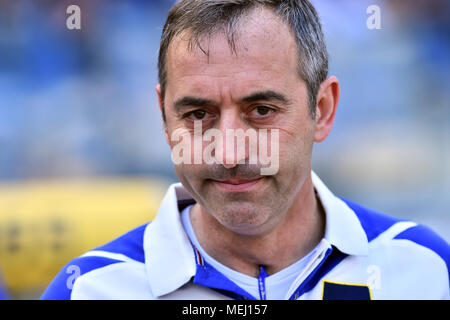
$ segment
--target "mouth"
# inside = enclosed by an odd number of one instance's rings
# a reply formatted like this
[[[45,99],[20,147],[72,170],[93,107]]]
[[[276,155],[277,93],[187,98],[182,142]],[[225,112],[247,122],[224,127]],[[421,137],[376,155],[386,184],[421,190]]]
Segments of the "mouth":
[[[216,180],[212,180],[212,182],[220,188],[226,191],[233,192],[242,191],[246,191],[252,188],[253,188],[262,181],[263,177],[258,177],[260,178],[252,179],[229,179],[221,181]]]

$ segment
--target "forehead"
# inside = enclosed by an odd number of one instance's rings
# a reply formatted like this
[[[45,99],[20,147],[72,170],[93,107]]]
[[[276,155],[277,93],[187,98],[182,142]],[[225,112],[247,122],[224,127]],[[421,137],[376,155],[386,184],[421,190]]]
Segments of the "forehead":
[[[172,40],[167,53],[167,90],[174,89],[180,86],[201,90],[205,87],[205,79],[211,85],[219,83],[220,80],[243,81],[251,84],[264,83],[270,80],[284,81],[293,80],[298,81],[298,51],[295,38],[288,25],[278,16],[269,9],[259,8],[253,10],[239,21],[236,31],[234,51],[230,45],[228,36],[221,30],[208,37],[204,37],[199,41],[199,45],[189,46],[190,35],[188,31]]]

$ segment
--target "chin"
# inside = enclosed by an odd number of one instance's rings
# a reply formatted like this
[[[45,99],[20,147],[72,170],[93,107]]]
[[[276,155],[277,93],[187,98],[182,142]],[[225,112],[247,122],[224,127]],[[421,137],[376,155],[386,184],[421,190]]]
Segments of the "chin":
[[[272,212],[264,208],[253,203],[229,203],[217,210],[213,215],[225,228],[235,233],[248,236],[257,235],[267,232],[268,221],[270,221],[271,215]]]

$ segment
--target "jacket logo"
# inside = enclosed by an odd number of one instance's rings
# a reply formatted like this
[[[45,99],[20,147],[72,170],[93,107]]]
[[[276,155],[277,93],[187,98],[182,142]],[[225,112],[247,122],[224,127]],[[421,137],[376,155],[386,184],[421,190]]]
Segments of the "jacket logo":
[[[322,299],[325,300],[372,300],[372,296],[371,291],[368,285],[364,284],[351,283],[331,281],[329,280],[322,280],[323,284]]]

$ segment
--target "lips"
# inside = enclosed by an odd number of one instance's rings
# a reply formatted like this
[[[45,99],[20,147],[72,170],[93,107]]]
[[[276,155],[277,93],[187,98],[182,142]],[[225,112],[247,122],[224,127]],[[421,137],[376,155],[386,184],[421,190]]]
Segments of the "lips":
[[[213,180],[212,180],[215,184],[221,188],[226,190],[227,191],[243,191],[249,189],[254,186],[258,184],[262,179],[261,176],[260,178],[252,179],[229,179],[221,181]]]

